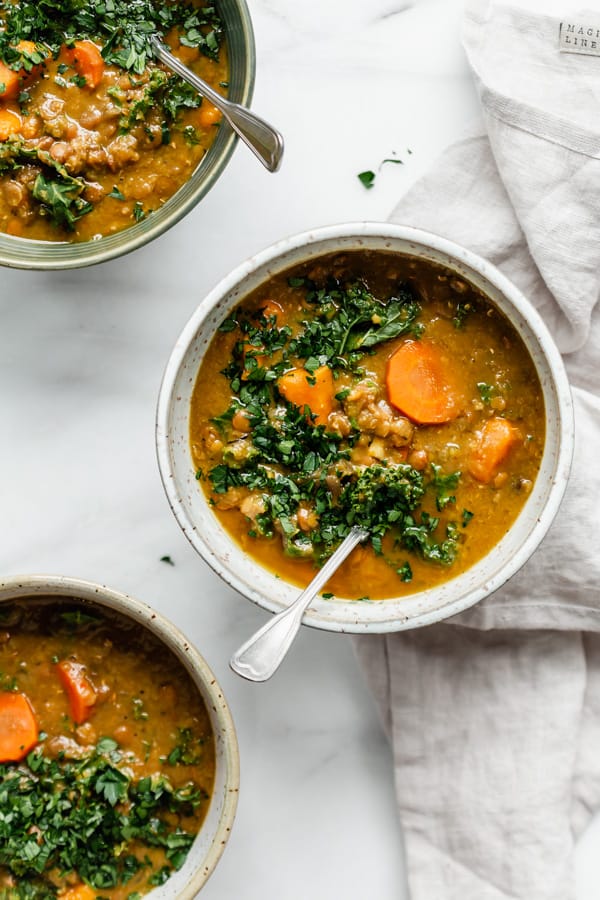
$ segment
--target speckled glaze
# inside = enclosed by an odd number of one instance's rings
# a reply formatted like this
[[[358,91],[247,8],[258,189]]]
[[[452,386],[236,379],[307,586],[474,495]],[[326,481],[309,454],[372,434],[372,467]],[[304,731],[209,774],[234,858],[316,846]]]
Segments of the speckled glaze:
[[[500,587],[523,565],[540,543],[556,514],[566,486],[572,458],[574,428],[571,395],[562,360],[543,321],[522,293],[487,261],[441,237],[406,226],[366,222],[330,226],[285,239],[241,264],[205,297],[179,337],[167,365],[160,392],[157,412],[156,437],[159,468],[169,503],[187,538],[210,566],[231,586],[260,606],[275,613],[285,607],[298,595],[298,588],[282,581],[245,554],[219,524],[196,481],[189,444],[190,400],[198,369],[216,329],[232,308],[263,281],[287,267],[335,250],[372,249],[395,251],[443,264],[481,289],[509,319],[522,338],[536,366],[543,392],[546,420],[546,441],[539,474],[522,512],[500,543],[475,566],[439,587],[405,597],[372,603],[318,597],[305,615],[304,623],[321,629],[346,632],[388,632],[426,625],[460,613]]]
[[[145,895],[153,900],[192,900],[201,889],[214,869],[226,845],[235,817],[239,787],[239,759],[237,738],[228,705],[212,672],[202,657],[179,630],[155,610],[123,593],[112,590],[102,585],[67,577],[46,575],[11,576],[0,580],[0,604],[20,598],[51,597],[65,597],[72,601],[80,601],[84,606],[93,604],[118,612],[153,633],[184,665],[203,699],[210,716],[215,738],[216,761],[215,784],[207,815],[189,853],[185,865],[164,884]]]
[[[91,241],[76,243],[38,241],[0,234],[0,264],[16,268],[53,270],[78,268],[106,261],[132,251],[148,243],[171,227],[190,211],[211,189],[227,165],[238,140],[237,136],[225,121],[220,127],[218,135],[189,180],[157,210],[138,223],[119,232]],[[255,75],[255,46],[252,24],[245,0],[220,0],[219,11],[222,17],[226,36],[230,70],[228,98],[244,106],[249,106],[252,98]]]

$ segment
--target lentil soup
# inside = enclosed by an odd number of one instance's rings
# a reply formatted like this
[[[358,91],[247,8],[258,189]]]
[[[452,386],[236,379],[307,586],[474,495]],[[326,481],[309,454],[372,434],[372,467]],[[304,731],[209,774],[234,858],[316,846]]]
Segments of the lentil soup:
[[[48,10],[29,0],[0,0],[0,157],[0,230],[10,235],[46,241],[89,241],[127,228],[158,210],[190,177],[215,139],[221,116],[214,106],[152,58],[149,36],[154,30],[162,35],[176,56],[217,90],[226,92],[228,67],[221,20],[214,7],[193,0],[162,3],[157,0],[118,0],[113,4],[65,0]]]
[[[0,809],[0,898],[62,898],[66,900],[93,900],[97,897],[124,900],[148,892],[181,866],[206,813],[214,782],[215,746],[208,713],[189,675],[170,651],[147,630],[120,615],[91,605],[37,598],[0,605],[0,789],[4,797]]]
[[[356,549],[329,582],[326,593],[349,599],[386,599],[428,589],[464,572],[489,552],[507,532],[527,500],[540,466],[545,438],[544,399],[535,366],[519,335],[501,312],[475,287],[442,265],[384,251],[353,251],[325,256],[277,274],[249,294],[225,320],[206,351],[193,390],[190,414],[190,445],[199,483],[221,524],[249,555],[285,580],[304,587],[355,523],[369,528],[370,540]]]

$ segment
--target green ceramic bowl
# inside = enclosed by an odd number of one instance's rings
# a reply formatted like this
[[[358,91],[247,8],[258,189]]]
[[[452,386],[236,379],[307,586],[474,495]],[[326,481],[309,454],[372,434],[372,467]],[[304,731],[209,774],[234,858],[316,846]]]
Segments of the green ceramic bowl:
[[[0,265],[25,269],[65,269],[82,267],[106,261],[129,252],[153,240],[177,222],[196,205],[215,183],[231,157],[238,137],[225,122],[212,145],[187,183],[150,217],[122,231],[96,240],[78,243],[38,241],[0,234]],[[252,26],[245,0],[219,0],[219,10],[223,19],[228,51],[230,72],[228,97],[235,102],[249,107],[253,92],[255,72],[255,46]]]

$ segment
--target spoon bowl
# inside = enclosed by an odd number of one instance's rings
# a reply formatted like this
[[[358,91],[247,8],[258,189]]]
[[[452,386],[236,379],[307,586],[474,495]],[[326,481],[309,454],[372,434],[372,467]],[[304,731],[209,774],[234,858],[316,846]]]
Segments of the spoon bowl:
[[[157,35],[152,35],[151,42],[156,58],[187,82],[220,111],[240,138],[271,173],[277,171],[281,163],[284,146],[283,138],[279,131],[246,107],[228,100],[215,91],[212,87],[183,64],[160,40]]]
[[[273,617],[233,654],[229,664],[235,672],[248,680],[259,682],[265,681],[273,675],[282,662],[300,627],[304,614],[319,591],[356,546],[368,537],[368,532],[360,527],[353,527],[337,549],[320,569],[307,587],[290,606]]]

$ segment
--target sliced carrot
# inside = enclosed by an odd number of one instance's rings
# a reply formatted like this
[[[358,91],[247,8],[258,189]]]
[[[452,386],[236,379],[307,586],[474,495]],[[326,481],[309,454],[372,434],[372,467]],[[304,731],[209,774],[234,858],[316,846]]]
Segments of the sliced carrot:
[[[4,90],[0,90],[0,101],[7,101],[16,100],[23,89],[35,79],[43,68],[42,64],[34,65],[29,71],[24,67],[17,70],[13,69],[4,62],[0,61],[0,85],[4,85]],[[17,50],[30,54],[40,51],[39,47],[32,41],[20,40],[16,46]]]
[[[476,445],[471,453],[468,465],[468,469],[471,475],[480,482],[487,483],[493,479],[501,464],[505,460],[513,446],[523,439],[518,428],[510,421],[501,417],[494,417],[487,420],[478,437]]]
[[[76,724],[81,724],[88,719],[97,700],[97,693],[87,674],[85,665],[72,660],[61,660],[57,665],[58,675],[68,697],[71,717]]]
[[[332,371],[326,365],[317,368],[314,372],[310,372],[304,368],[294,368],[285,373],[278,379],[277,384],[280,393],[291,403],[303,409],[308,407],[311,413],[316,416],[315,424],[325,424],[328,416],[334,407],[334,387]]]
[[[1,692],[0,697],[0,762],[17,762],[23,759],[38,742],[39,730],[34,711],[26,695],[22,693],[12,692]]]
[[[456,418],[460,411],[460,400],[446,364],[435,345],[425,340],[407,340],[391,355],[387,362],[386,381],[389,402],[417,424],[441,424]]]
[[[19,72],[12,69],[4,63],[0,61],[0,100],[15,100],[18,96],[22,88],[23,83]]]
[[[69,65],[73,66],[79,75],[85,79],[87,87],[94,89],[98,86],[103,76],[105,69],[105,63],[100,51],[96,44],[89,40],[81,40],[75,42],[72,47],[65,47],[62,54],[65,60]]]
[[[22,118],[18,113],[10,109],[0,107],[0,141],[6,141],[11,135],[16,134],[20,131],[22,124]]]
[[[59,900],[95,900],[97,893],[94,889],[83,883],[59,891],[58,896]]]

